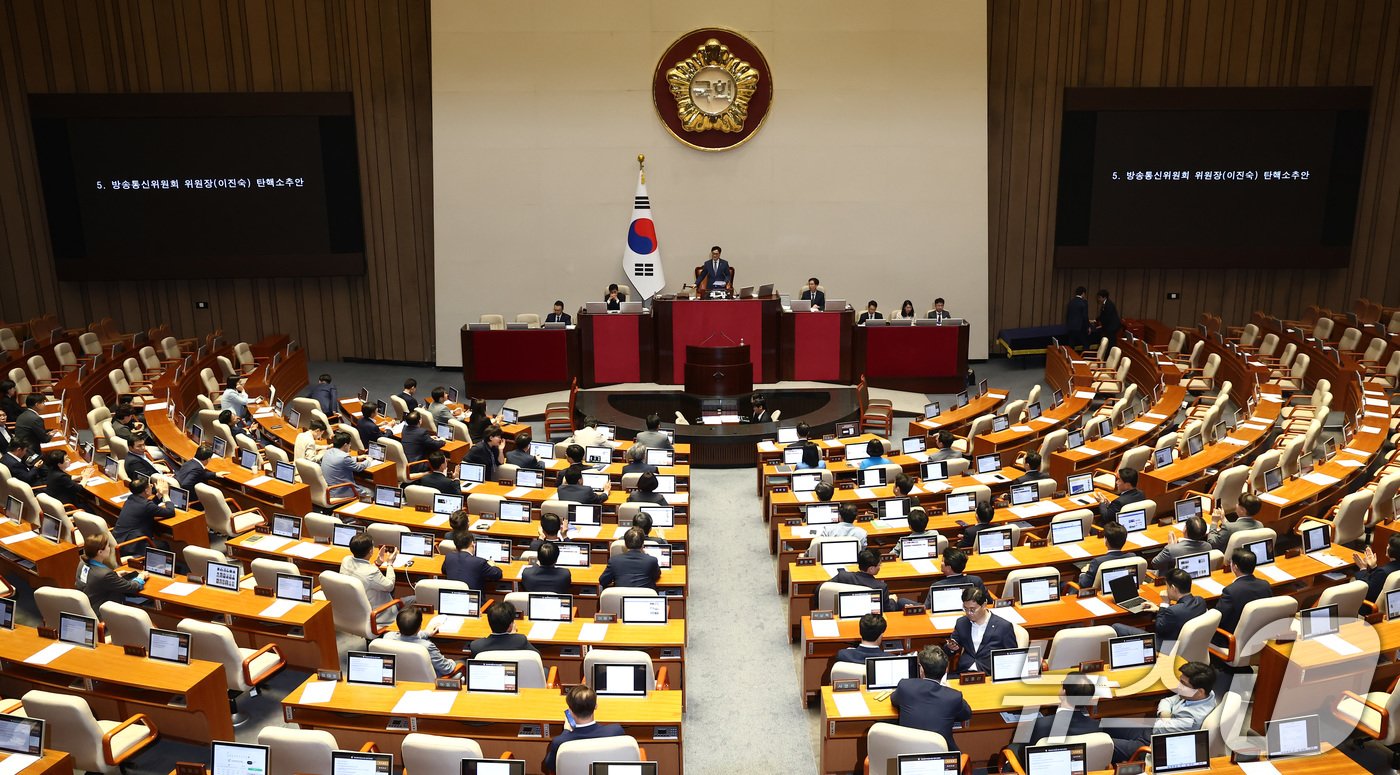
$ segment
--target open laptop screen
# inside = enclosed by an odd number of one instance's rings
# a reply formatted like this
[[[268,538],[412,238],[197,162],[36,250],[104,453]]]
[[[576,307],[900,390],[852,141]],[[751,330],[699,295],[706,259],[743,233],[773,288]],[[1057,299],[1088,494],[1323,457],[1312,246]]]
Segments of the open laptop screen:
[[[1208,731],[1204,730],[1152,735],[1151,746],[1155,773],[1174,773],[1209,768],[1210,762]]]
[[[222,741],[214,741],[211,746],[211,762],[210,775],[265,775],[269,770],[269,746]]]
[[[1026,749],[1026,775],[1070,775],[1086,773],[1086,745],[1082,743],[1031,746]]]
[[[1266,727],[1267,752],[1270,759],[1315,755],[1321,752],[1318,715],[1309,715],[1268,721]]]
[[[364,753],[356,751],[346,751],[338,750],[332,752],[331,767],[331,775],[392,775],[394,754],[384,753]]]
[[[871,690],[892,689],[897,685],[899,681],[917,676],[916,658],[913,654],[887,657],[873,657],[865,660],[867,688]]]

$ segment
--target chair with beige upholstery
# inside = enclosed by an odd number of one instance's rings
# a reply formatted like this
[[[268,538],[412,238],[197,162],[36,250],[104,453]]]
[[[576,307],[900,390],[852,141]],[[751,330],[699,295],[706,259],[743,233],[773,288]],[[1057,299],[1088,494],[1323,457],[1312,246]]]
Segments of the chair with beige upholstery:
[[[505,323],[504,316],[500,314],[489,313],[480,315],[479,322],[483,324],[489,324],[492,330],[501,330],[505,328]]]
[[[1104,625],[1096,626],[1062,629],[1056,632],[1050,644],[1046,658],[1046,670],[1056,670],[1074,668],[1083,662],[1101,659],[1104,645],[1117,635],[1112,626]]]
[[[328,731],[275,726],[264,726],[258,733],[257,743],[269,747],[269,770],[267,775],[302,775],[306,773],[329,773],[331,769],[332,752],[340,748],[336,738]]]
[[[101,621],[105,624],[108,641],[114,645],[123,646],[139,646],[144,649],[148,646],[150,633],[153,627],[149,614],[142,608],[109,601],[103,603],[99,610]]]
[[[461,762],[465,759],[479,759],[484,757],[482,750],[475,741],[464,737],[436,735],[414,732],[404,737],[402,744],[402,755],[404,768],[409,773],[457,773],[461,771]]]
[[[1234,632],[1230,634],[1218,628],[1216,633],[1225,639],[1225,645],[1210,644],[1209,653],[1230,668],[1242,669],[1250,667],[1254,658],[1262,649],[1267,640],[1279,637],[1289,632],[1292,618],[1298,611],[1298,600],[1287,596],[1278,596],[1253,601],[1246,603]]]
[[[230,708],[235,727],[248,721],[248,716],[238,710],[236,702],[237,697],[259,687],[285,667],[286,663],[275,644],[268,643],[257,649],[243,648],[237,645],[232,630],[222,624],[205,622],[187,618],[178,623],[177,630],[191,635],[190,658],[223,664],[228,687]]]
[[[22,696],[24,712],[28,717],[44,719],[47,738],[46,748],[67,752],[72,756],[74,770],[117,775],[132,758],[156,742],[159,734],[155,722],[142,712],[121,721],[97,720],[84,697],[32,689]]]
[[[265,524],[267,519],[256,509],[249,509],[234,511],[232,499],[225,497],[223,492],[209,485],[200,483],[195,485],[196,495],[203,506],[208,529],[216,534],[228,537],[240,535]]]
[[[591,765],[596,761],[619,762],[630,762],[641,761],[641,751],[636,739],[630,736],[619,736],[568,741],[559,746],[556,756],[556,775],[590,775]]]

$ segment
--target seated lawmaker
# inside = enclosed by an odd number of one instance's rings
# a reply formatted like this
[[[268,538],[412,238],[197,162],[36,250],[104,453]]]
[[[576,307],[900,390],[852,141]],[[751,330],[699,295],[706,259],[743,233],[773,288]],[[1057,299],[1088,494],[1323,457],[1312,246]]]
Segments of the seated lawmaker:
[[[43,465],[38,468],[44,475],[44,494],[54,498],[66,506],[72,506],[80,508],[88,508],[89,500],[85,489],[64,469],[67,454],[61,449],[52,449],[42,454]]]
[[[1180,568],[1172,568],[1163,575],[1167,583],[1164,589],[1164,605],[1159,607],[1150,603],[1146,603],[1147,610],[1156,612],[1153,628],[1155,649],[1160,653],[1168,653],[1180,636],[1181,630],[1186,623],[1209,609],[1208,605],[1202,598],[1191,594],[1192,582],[1190,574]],[[1147,634],[1145,630],[1116,622],[1113,627],[1119,637]]]
[[[82,550],[83,566],[78,573],[77,586],[87,597],[93,610],[100,614],[102,604],[108,602],[126,604],[127,596],[139,596],[146,583],[149,574],[144,570],[127,579],[116,571],[117,560],[115,547],[108,543],[105,536],[95,535],[86,537]]]
[[[516,632],[516,607],[508,601],[490,603],[483,613],[492,634],[488,636],[470,641],[469,650],[473,658],[479,658],[491,651],[538,650],[528,641],[527,637]]]
[[[627,300],[626,294],[621,291],[617,283],[610,283],[603,299],[606,304],[607,311],[619,311],[621,303]]]
[[[1110,521],[1103,528],[1103,537],[1108,550],[1105,554],[1094,557],[1078,578],[1078,584],[1081,589],[1088,588],[1092,585],[1100,567],[1105,563],[1113,560],[1134,557],[1133,552],[1123,551],[1127,540],[1128,532],[1125,527],[1116,521]]]
[[[795,470],[826,469],[826,464],[822,457],[820,448],[813,444],[804,444],[802,447],[802,457],[795,467]]]
[[[1227,522],[1223,511],[1217,508],[1212,514],[1212,529],[1206,539],[1215,550],[1223,551],[1228,545],[1230,536],[1234,533],[1243,530],[1251,530],[1264,527],[1256,518],[1262,508],[1262,501],[1256,494],[1247,492],[1238,497],[1235,511]]]
[[[928,313],[927,318],[939,321],[951,318],[951,314],[944,307],[945,303],[944,298],[940,297],[935,299],[933,309]]]
[[[859,462],[859,468],[862,469],[889,464],[893,462],[889,458],[885,456],[885,450],[883,442],[878,439],[871,439],[867,444],[866,449],[867,457]]]
[[[1388,563],[1378,566],[1378,559],[1370,545],[1367,546],[1363,555],[1359,556],[1357,560],[1358,569],[1356,579],[1367,582],[1368,588],[1366,600],[1377,603],[1381,591],[1389,575],[1400,570],[1400,534],[1391,534],[1387,547]]]
[[[355,428],[359,434],[362,443],[367,449],[370,444],[377,442],[382,437],[394,438],[392,434],[382,431],[375,420],[378,414],[378,408],[376,404],[366,402],[362,407],[362,415],[355,423]]]
[[[861,548],[857,556],[858,571],[852,571],[843,569],[835,574],[831,580],[836,583],[846,584],[865,587],[880,592],[883,611],[896,611],[903,607],[897,597],[890,592],[886,582],[877,578],[882,558],[881,553],[875,549]]]
[[[672,449],[673,447],[670,437],[660,431],[661,419],[657,413],[651,413],[645,418],[646,430],[638,433],[635,439],[635,443],[649,448],[664,449]]]
[[[899,319],[914,319],[917,315],[912,300],[907,299],[902,302],[900,313],[896,317]]]
[[[594,689],[583,683],[572,687],[565,692],[566,705],[574,717],[572,727],[567,728],[551,740],[542,766],[543,772],[547,775],[555,775],[558,750],[563,744],[570,741],[595,739],[626,735],[624,728],[617,724],[599,724],[594,720],[597,706],[597,695]]]
[[[544,322],[549,323],[562,323],[566,325],[572,325],[572,320],[571,315],[564,311],[565,309],[564,304],[562,300],[556,300],[553,305],[552,311],[547,315]]]
[[[564,484],[558,487],[555,496],[557,500],[585,504],[600,504],[606,501],[608,497],[608,488],[598,491],[582,483],[582,468],[578,466],[571,466],[563,472]]]
[[[564,535],[567,530],[567,521],[561,518],[558,514],[551,512],[541,514],[539,532],[537,537],[531,541],[527,551],[532,552],[538,552],[545,543],[555,543],[565,540]]]
[[[931,584],[925,599],[925,606],[931,611],[933,607],[933,591],[942,588],[961,586],[970,584],[979,589],[986,589],[983,580],[978,576],[964,573],[968,560],[968,554],[958,548],[950,546],[942,553],[942,566],[943,576]]]
[[[747,423],[754,424],[771,422],[771,416],[767,409],[766,402],[766,398],[760,394],[755,394],[750,398],[751,406],[751,412],[749,416],[742,419],[742,423]]]
[[[1041,470],[1043,459],[1038,451],[1028,451],[1024,459],[1026,472],[1011,481],[1012,486],[1052,478]]]
[[[623,467],[622,472],[624,476],[631,473],[644,474],[655,474],[659,472],[658,467],[646,462],[646,453],[649,447],[637,441],[628,449],[625,456],[627,461]]]
[[[179,487],[191,493],[195,491],[195,484],[209,484],[216,478],[227,474],[214,472],[208,469],[208,462],[213,456],[213,450],[211,446],[204,444],[197,448],[194,455],[183,464],[174,474]]]
[[[427,461],[429,473],[410,483],[413,485],[432,489],[444,495],[462,495],[461,483],[447,473],[451,459],[439,449],[428,453]]]
[[[1254,576],[1257,559],[1256,555],[1247,548],[1239,547],[1227,558],[1228,566],[1235,577],[1233,581],[1225,587],[1216,603],[1215,608],[1222,615],[1218,629],[1232,634],[1238,625],[1244,608],[1251,602],[1272,597],[1273,591],[1269,583]],[[1224,640],[1217,634],[1216,643]]]
[[[945,683],[950,658],[940,647],[929,645],[920,650],[917,656],[919,677],[906,678],[899,681],[890,698],[892,706],[898,710],[898,722],[900,726],[925,730],[941,735],[948,750],[957,750],[957,744],[953,737],[953,724],[970,720],[971,709],[961,692]]]
[[[644,503],[661,506],[667,506],[668,502],[664,494],[657,493],[658,482],[655,474],[645,473],[638,476],[637,489],[630,494],[626,502],[631,503]]]
[[[471,589],[487,593],[491,591],[495,583],[503,577],[503,571],[487,559],[475,555],[473,551],[475,536],[468,530],[458,530],[451,534],[454,551],[444,553],[442,568],[442,576],[447,579],[463,582]]]
[[[802,293],[799,300],[809,302],[809,306],[812,311],[823,311],[825,308],[826,299],[824,291],[820,290],[820,283],[819,279],[815,277],[810,277],[807,283],[807,287]]]
[[[506,453],[506,462],[516,466],[521,469],[531,469],[542,470],[547,465],[530,452],[530,446],[533,440],[532,434],[527,430],[518,433],[514,439],[514,448]]]
[[[953,445],[956,437],[949,431],[941,430],[930,439],[935,451],[929,454],[927,459],[931,462],[944,461],[954,459],[960,459],[964,456]]]
[[[867,658],[888,656],[881,647],[882,637],[888,626],[885,617],[880,613],[871,612],[863,615],[859,621],[859,628],[861,640],[859,646],[843,648],[836,654],[835,661],[840,662],[863,664]]]
[[[918,505],[908,509],[908,522],[911,532],[906,538],[935,540],[935,547],[939,536],[939,531],[928,529],[929,518],[926,510]],[[901,556],[902,543],[897,543],[893,553],[898,560]]]
[[[571,569],[557,567],[559,549],[555,542],[546,541],[542,543],[537,551],[536,562],[521,571],[521,587],[524,591],[531,592],[562,594],[571,594]]]
[[[818,536],[839,538],[846,537],[852,537],[858,539],[860,549],[866,549],[867,534],[864,529],[854,524],[857,514],[856,506],[851,503],[843,503],[838,506],[837,512],[839,518],[838,522],[822,526],[817,533]]]
[[[1177,559],[1190,554],[1207,552],[1213,549],[1206,539],[1207,531],[1205,520],[1200,517],[1192,517],[1183,524],[1185,537],[1180,539],[1174,530],[1169,535],[1166,547],[1154,557],[1150,564],[1151,568],[1160,574],[1174,568]]]
[[[863,324],[871,320],[884,320],[883,314],[878,311],[878,303],[874,300],[868,301],[866,311],[861,314],[857,321],[858,325]]]
[[[1130,467],[1122,467],[1116,472],[1114,489],[1118,496],[1110,501],[1100,493],[1096,493],[1100,506],[1099,512],[1101,519],[1101,524],[1117,520],[1118,514],[1127,506],[1133,503],[1146,500],[1146,495],[1137,487],[1138,479],[1138,471]]]
[[[385,640],[419,645],[426,650],[430,661],[437,676],[442,677],[450,675],[459,667],[458,663],[444,656],[432,638],[437,632],[430,628],[426,632],[422,630],[422,613],[417,607],[409,606],[400,610],[396,617],[397,631],[387,632],[381,637]]]
[[[1141,747],[1149,744],[1152,735],[1198,730],[1217,703],[1212,690],[1216,680],[1216,670],[1207,664],[1190,661],[1181,667],[1178,683],[1173,694],[1159,701],[1155,722],[1151,726],[1133,727],[1114,727],[1107,730],[1114,739],[1113,763],[1127,760]]]
[[[990,595],[981,587],[971,587],[964,590],[962,595],[964,615],[956,621],[952,634],[947,641],[950,653],[956,656],[957,672],[973,671],[990,672],[991,654],[995,650],[1017,647],[1015,631],[1012,623],[992,612]]]
[[[505,435],[502,429],[496,425],[491,425],[486,430],[483,437],[470,448],[465,458],[466,462],[482,465],[485,473],[484,481],[490,482],[495,481],[497,468],[506,462],[504,450]]]
[[[645,544],[645,533],[636,527],[630,527],[623,536],[625,551],[610,558],[606,568],[598,579],[600,588],[611,586],[647,588],[655,590],[661,575],[661,571],[658,559],[642,551]]]
[[[964,528],[961,539],[958,544],[958,548],[975,548],[978,534],[983,531],[994,527],[992,523],[995,513],[995,508],[991,502],[978,502],[975,507],[976,523]]]
[[[157,549],[168,549],[168,544],[164,541],[156,539],[158,520],[169,519],[175,516],[175,511],[167,496],[169,486],[163,481],[141,477],[128,482],[129,495],[123,504],[113,531],[114,538],[121,544],[144,536]]]
[[[1058,704],[1050,715],[1036,717],[1028,740],[1014,742],[1012,747],[1018,756],[1022,756],[1026,746],[1038,745],[1050,737],[1067,737],[1100,732],[1100,721],[1089,714],[1087,709],[1093,705],[1096,683],[1090,676],[1076,670],[1066,675],[1058,696]]]
[[[413,378],[406,378],[403,384],[403,390],[397,395],[405,404],[408,412],[412,412],[420,405],[416,399],[417,381]]]

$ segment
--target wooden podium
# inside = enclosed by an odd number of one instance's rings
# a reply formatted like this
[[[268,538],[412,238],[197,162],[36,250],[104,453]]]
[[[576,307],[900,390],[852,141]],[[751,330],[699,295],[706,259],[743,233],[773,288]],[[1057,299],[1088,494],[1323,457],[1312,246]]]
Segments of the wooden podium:
[[[746,395],[753,392],[753,369],[750,357],[750,347],[746,344],[726,346],[686,345],[685,378],[685,391],[693,395],[714,396],[729,396]]]

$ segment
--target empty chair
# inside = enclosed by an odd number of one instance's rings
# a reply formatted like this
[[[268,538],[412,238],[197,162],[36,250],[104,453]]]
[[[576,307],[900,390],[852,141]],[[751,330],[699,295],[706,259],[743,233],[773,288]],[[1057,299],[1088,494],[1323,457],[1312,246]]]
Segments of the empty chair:
[[[868,755],[866,761],[868,773],[885,773],[893,771],[889,763],[903,754],[948,751],[948,744],[941,734],[885,722],[880,722],[871,726],[867,733],[866,739]]]
[[[109,642],[114,645],[147,647],[151,630],[153,626],[148,613],[142,608],[109,601],[102,604],[99,610],[102,620],[106,627]]]
[[[1044,745],[1065,743],[1070,744],[1081,743],[1085,745],[1085,771],[1099,771],[1112,769],[1111,762],[1114,752],[1114,740],[1110,735],[1104,732],[1092,733],[1062,737],[1056,736],[1049,736],[1040,743]]]
[[[184,561],[189,570],[189,574],[207,578],[207,566],[209,562],[227,563],[228,559],[224,553],[212,549],[190,545],[181,550]]]
[[[432,488],[414,485],[410,485],[404,488],[404,504],[409,507],[422,506],[431,506],[438,491]]]
[[[1316,608],[1331,605],[1338,605],[1337,612],[1339,618],[1346,619],[1357,617],[1368,590],[1368,582],[1361,580],[1354,580],[1349,582],[1330,587],[1324,590],[1315,604]]]
[[[1057,631],[1050,645],[1046,659],[1048,670],[1054,670],[1074,668],[1083,662],[1101,659],[1103,646],[1116,635],[1112,626],[1104,625],[1087,627],[1064,629]]]
[[[867,674],[864,663],[836,662],[831,665],[829,685],[841,680],[857,680],[863,687],[866,683]]]
[[[1146,579],[1147,562],[1145,558],[1138,556],[1108,560],[1101,563],[1096,572],[1092,584],[1093,588],[1107,591],[1107,587],[1103,582],[1103,576],[1110,571],[1118,570],[1124,568],[1131,568],[1140,582]]]
[[[33,689],[22,696],[24,712],[27,716],[44,720],[48,739],[45,747],[70,753],[76,770],[114,775],[121,772],[123,764],[158,740],[158,731],[154,722],[141,712],[121,722],[96,719],[86,700],[81,697]]]
[[[1311,517],[1302,524],[1301,529],[1309,527],[1309,522],[1325,522],[1331,526],[1332,542],[1339,545],[1353,545],[1363,537],[1367,526],[1366,519],[1372,497],[1371,493],[1360,491],[1344,496],[1331,512],[1330,519]]]
[[[80,348],[85,356],[101,356],[103,351],[100,339],[94,332],[85,332],[79,336],[79,342]]]
[[[46,586],[34,590],[34,601],[46,628],[59,628],[60,614],[65,613],[97,618],[97,614],[93,609],[87,596],[81,591],[74,589]]]
[[[483,753],[479,745],[471,739],[453,736],[434,735],[414,732],[405,736],[402,742],[402,755],[404,768],[410,773],[457,773],[461,771],[461,760],[473,758],[483,758]]]
[[[195,490],[199,500],[203,506],[208,529],[217,534],[228,537],[236,536],[266,524],[266,520],[258,509],[248,509],[235,512],[231,507],[232,499],[226,498],[221,491],[209,485],[200,483],[195,485]]]
[[[466,591],[471,588],[464,582],[450,579],[424,579],[415,585],[415,605],[428,606],[435,610],[438,608],[440,592],[444,590]]]
[[[622,599],[626,597],[659,597],[657,590],[648,588],[626,587],[611,587],[602,591],[599,597],[598,610],[602,613],[620,613]]]
[[[669,689],[668,668],[664,666],[657,670],[650,655],[646,651],[618,649],[593,648],[584,656],[583,675],[585,682],[591,683],[595,667],[601,665],[645,665],[646,685],[659,690]]]
[[[1291,367],[1285,372],[1269,379],[1270,384],[1277,385],[1286,395],[1303,389],[1305,379],[1310,363],[1310,356],[1304,353],[1296,356]]]
[[[276,560],[261,557],[252,559],[250,566],[254,581],[254,585],[258,588],[267,589],[276,589],[276,578],[278,574],[302,575],[301,570],[293,562],[282,560]]]
[[[1113,373],[1102,373],[1094,378],[1089,387],[1096,393],[1115,395],[1121,393],[1125,388],[1128,372],[1132,362],[1127,359],[1121,359]]]
[[[1059,570],[1054,567],[1035,567],[1031,568],[1018,568],[1011,571],[1007,576],[1003,587],[1004,591],[1003,595],[1007,597],[1016,597],[1018,593],[1018,587],[1022,583],[1038,579],[1052,579],[1058,584],[1061,578]]]
[[[265,726],[258,732],[257,743],[269,747],[269,775],[301,775],[305,773],[330,773],[332,752],[340,748],[334,736],[326,730],[309,730],[278,726]]]
[[[329,540],[333,537],[334,527],[343,523],[337,516],[314,513],[308,513],[302,517],[302,536],[308,538]]]
[[[1277,533],[1271,528],[1252,528],[1254,529],[1236,530],[1229,535],[1224,552],[1224,557],[1230,557],[1236,549],[1253,542],[1263,540],[1270,540],[1276,546]]]
[[[401,534],[409,532],[407,526],[397,524],[371,523],[366,526],[366,530],[376,546],[399,546]]]
[[[500,330],[505,328],[504,316],[500,314],[488,313],[479,316],[479,323],[490,325],[492,330]]]
[[[591,766],[594,761],[640,761],[640,748],[635,738],[626,735],[582,740],[571,740],[559,746],[556,756],[556,775],[590,775]]]
[[[234,724],[238,725],[247,721],[247,715],[238,711],[236,700],[238,696],[260,686],[283,668],[286,664],[275,644],[269,643],[258,649],[244,648],[238,646],[230,629],[225,625],[205,622],[186,618],[177,625],[177,630],[191,635],[190,658],[218,663],[224,666]]]
[[[520,313],[515,316],[515,323],[525,323],[531,328],[536,328],[540,327],[540,316],[536,313]]]

